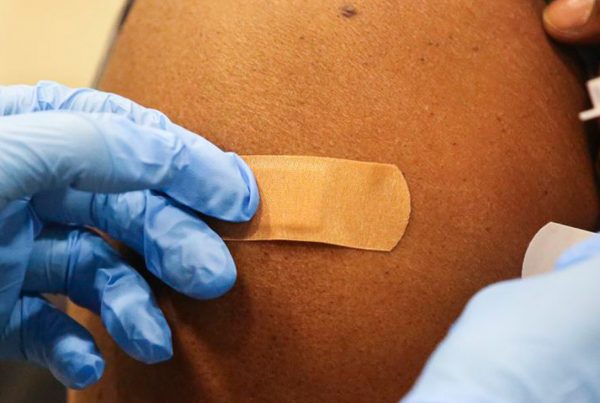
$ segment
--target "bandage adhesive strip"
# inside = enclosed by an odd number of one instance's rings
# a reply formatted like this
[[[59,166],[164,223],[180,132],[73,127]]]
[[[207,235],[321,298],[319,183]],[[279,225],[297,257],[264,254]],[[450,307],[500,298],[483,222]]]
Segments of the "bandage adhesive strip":
[[[365,250],[390,251],[398,244],[406,229],[410,214],[410,194],[405,178],[397,166],[389,164],[365,162],[331,158],[302,156],[264,155],[242,156],[252,169],[256,177],[261,197],[261,203],[255,217],[247,223],[228,223],[211,221],[211,225],[225,240],[246,241],[280,240],[323,243]]]

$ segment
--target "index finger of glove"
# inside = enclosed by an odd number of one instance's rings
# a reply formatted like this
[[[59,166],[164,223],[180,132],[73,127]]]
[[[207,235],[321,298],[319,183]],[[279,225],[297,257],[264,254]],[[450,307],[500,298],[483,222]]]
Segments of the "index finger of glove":
[[[259,201],[258,189],[252,172],[245,162],[235,154],[224,152],[205,139],[173,123],[159,111],[143,107],[121,96],[85,88],[74,89],[52,82],[45,81],[33,86],[0,86],[0,116],[47,111],[68,111],[90,113],[108,113],[116,116],[120,116],[141,127],[156,129],[173,135],[182,143],[190,162],[180,166],[178,170],[162,188],[152,188],[163,191],[183,204],[205,214],[229,221],[247,221],[255,214]],[[146,141],[134,132],[130,138],[134,148],[142,147],[139,143]],[[139,188],[125,190],[141,190]],[[107,191],[94,189],[94,191]]]
[[[81,190],[110,193],[147,189],[163,191],[183,204],[205,214],[226,220],[238,221],[250,218],[254,212],[256,191],[249,169],[240,163],[239,157],[225,153],[215,154],[209,149],[190,150],[181,140],[180,136],[170,131],[137,124],[123,117],[110,114],[96,114],[53,112],[44,112],[15,115],[0,118],[0,183],[0,208],[18,198],[32,195],[44,190],[71,187]]]

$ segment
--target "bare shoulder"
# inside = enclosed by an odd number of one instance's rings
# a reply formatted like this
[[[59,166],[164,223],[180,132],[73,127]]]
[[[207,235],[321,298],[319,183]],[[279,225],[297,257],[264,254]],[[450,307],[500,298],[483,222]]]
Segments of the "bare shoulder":
[[[491,282],[518,275],[524,251],[533,234],[549,220],[592,230],[598,218],[598,204],[591,159],[577,113],[584,109],[586,96],[575,65],[545,37],[541,25],[542,0],[469,1],[465,0],[413,1],[370,0],[366,1],[150,0],[136,2],[113,50],[100,86],[166,112],[174,121],[200,133],[222,147],[243,154],[293,154],[335,157],[397,164],[406,176],[412,199],[412,214],[406,235],[392,253],[369,252],[319,245],[268,242],[231,244],[239,272],[239,282],[228,296],[213,302],[192,301],[159,287],[156,291],[174,329],[175,359],[167,364],[149,368],[125,358],[106,337],[98,337],[109,362],[105,379],[92,390],[76,394],[75,401],[159,401],[180,397],[195,401],[381,401],[398,399],[409,387],[425,360],[474,291]],[[80,319],[95,326],[97,336],[99,325],[91,316],[80,313]]]

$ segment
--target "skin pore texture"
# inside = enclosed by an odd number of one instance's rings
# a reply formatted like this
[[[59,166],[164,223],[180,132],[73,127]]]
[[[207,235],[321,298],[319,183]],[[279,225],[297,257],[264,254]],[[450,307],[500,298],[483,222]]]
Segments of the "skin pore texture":
[[[488,283],[519,276],[525,247],[537,230],[550,220],[590,230],[597,226],[598,206],[592,163],[578,112],[586,108],[586,96],[577,66],[545,37],[541,24],[542,0],[477,1],[457,0],[419,1],[358,0],[350,3],[328,1],[147,0],[136,2],[120,33],[99,86],[165,112],[173,121],[201,134],[222,148],[242,154],[282,154],[324,156],[395,164],[403,171],[411,191],[412,213],[406,234],[392,253],[372,252],[315,244],[275,242],[229,243],[239,271],[236,287],[224,297],[213,301],[194,301],[156,283],[155,292],[173,330],[175,356],[171,361],[150,367],[136,362],[119,351],[93,315],[71,307],[77,318],[92,329],[108,362],[104,377],[94,388],[69,394],[72,402],[375,401],[395,401],[409,389],[427,358],[471,295]]]

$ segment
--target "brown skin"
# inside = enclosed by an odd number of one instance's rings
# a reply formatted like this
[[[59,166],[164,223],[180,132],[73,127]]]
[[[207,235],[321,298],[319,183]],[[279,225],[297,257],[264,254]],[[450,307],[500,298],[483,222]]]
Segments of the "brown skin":
[[[323,0],[266,2],[229,0],[179,1],[146,0],[135,5],[116,44],[100,86],[165,112],[176,122],[207,137],[221,147],[242,154],[302,154],[391,163],[402,168],[411,190],[413,212],[406,236],[392,253],[370,252],[323,245],[271,242],[229,244],[240,271],[234,291],[216,301],[195,301],[157,285],[156,293],[173,329],[175,357],[167,363],[145,367],[121,353],[91,314],[78,311],[78,318],[92,327],[108,362],[103,381],[86,391],[71,394],[72,402],[259,401],[394,401],[408,390],[425,361],[470,296],[484,285],[519,275],[523,254],[533,234],[549,220],[587,229],[595,228],[598,215],[597,194],[583,129],[575,115],[586,107],[586,97],[576,70],[545,37],[540,22],[543,1],[506,0],[501,2],[456,0],[424,1],[364,0],[346,4]]]

